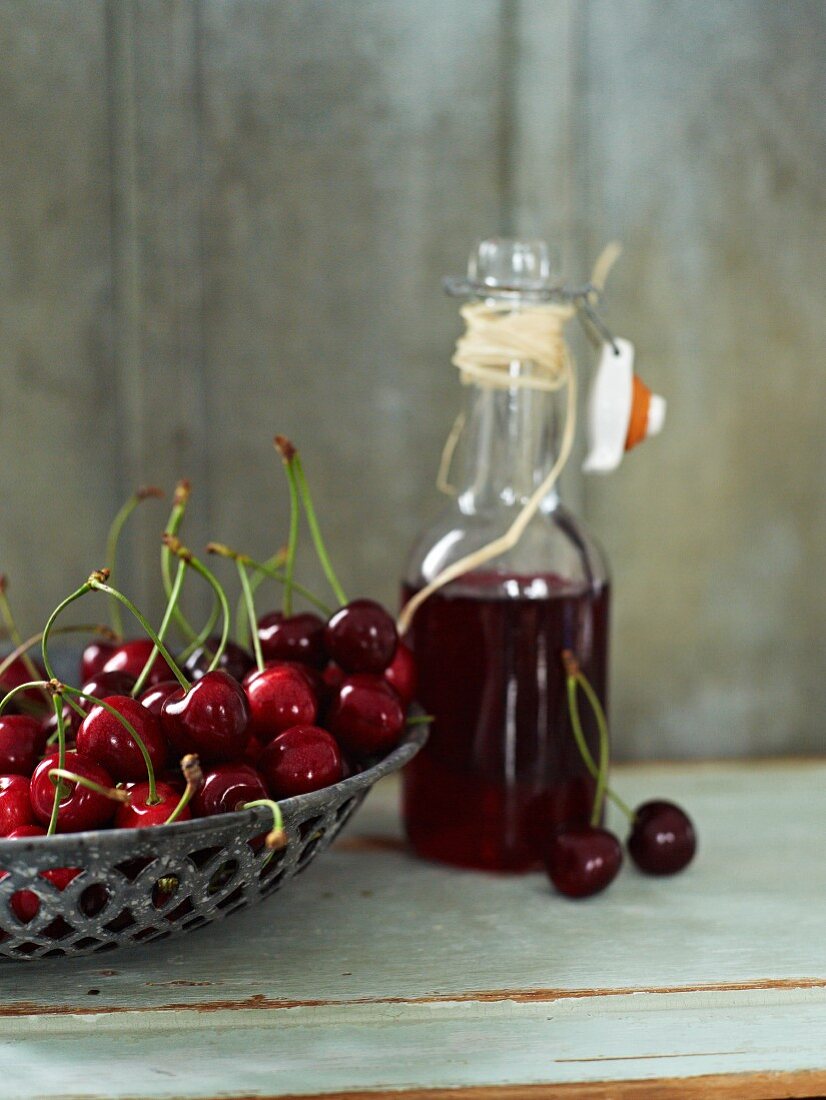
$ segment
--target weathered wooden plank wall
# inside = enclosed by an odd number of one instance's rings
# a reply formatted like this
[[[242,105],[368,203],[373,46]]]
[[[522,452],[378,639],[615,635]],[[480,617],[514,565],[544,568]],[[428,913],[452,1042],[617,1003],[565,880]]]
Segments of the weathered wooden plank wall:
[[[651,755],[822,750],[824,746],[826,591],[820,580],[826,566],[826,439],[822,423],[826,221],[826,7],[816,2],[651,3],[623,0],[585,5],[582,38],[587,65],[580,143],[591,252],[610,234],[624,239],[627,251],[611,289],[611,310],[642,350],[641,370],[672,399],[669,431],[609,482],[587,484],[587,513],[611,551],[617,582],[615,695],[626,751]]]
[[[822,345],[825,8],[817,2],[592,0],[337,0],[143,0],[8,0],[0,5],[0,332],[0,555],[25,623],[34,622],[99,559],[106,518],[135,483],[190,475],[196,486],[189,537],[199,546],[207,532],[264,554],[283,537],[285,499],[269,439],[279,429],[302,443],[346,585],[390,599],[407,544],[432,505],[436,458],[459,397],[448,358],[458,327],[454,306],[439,295],[440,274],[461,268],[470,240],[498,229],[547,234],[558,242],[569,273],[579,277],[606,238],[623,238],[627,253],[610,286],[611,316],[641,347],[645,374],[672,399],[669,432],[604,484],[566,479],[611,553],[617,584],[615,703],[617,741],[626,755],[784,751],[819,747],[820,654],[826,598],[818,587],[826,515],[816,350]],[[139,521],[128,566],[132,590],[152,607],[157,511]]]

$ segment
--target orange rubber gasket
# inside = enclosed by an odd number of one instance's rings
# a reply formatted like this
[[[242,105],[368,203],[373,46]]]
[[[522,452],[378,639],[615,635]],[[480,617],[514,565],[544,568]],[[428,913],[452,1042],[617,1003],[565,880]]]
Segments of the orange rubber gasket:
[[[630,420],[625,442],[624,448],[627,452],[640,443],[646,438],[651,397],[651,391],[638,376],[634,374],[633,379],[632,403]]]

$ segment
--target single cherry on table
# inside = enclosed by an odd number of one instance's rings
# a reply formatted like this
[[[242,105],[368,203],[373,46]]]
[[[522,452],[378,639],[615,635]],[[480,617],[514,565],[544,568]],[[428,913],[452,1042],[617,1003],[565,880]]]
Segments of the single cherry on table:
[[[679,872],[693,860],[696,849],[696,837],[693,825],[687,814],[676,804],[663,800],[652,800],[637,808],[627,842],[628,852],[639,869],[652,875],[667,875]]]
[[[622,848],[616,836],[607,830],[587,824],[579,824],[558,830],[550,837],[545,854],[546,869],[553,884],[562,894],[572,898],[582,898],[601,892],[614,880],[622,863]]]

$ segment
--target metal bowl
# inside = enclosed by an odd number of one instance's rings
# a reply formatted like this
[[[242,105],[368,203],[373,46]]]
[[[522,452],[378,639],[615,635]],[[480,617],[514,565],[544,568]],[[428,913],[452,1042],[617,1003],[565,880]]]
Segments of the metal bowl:
[[[155,942],[205,925],[262,900],[278,890],[332,842],[378,779],[400,769],[416,754],[428,736],[425,726],[415,726],[393,752],[366,770],[325,789],[280,802],[288,839],[286,848],[273,854],[264,847],[262,838],[272,826],[272,815],[266,807],[157,827],[127,830],[102,830],[27,839],[0,839],[0,955],[13,959],[32,959],[100,953],[130,944]],[[55,883],[42,874],[56,868],[82,869],[67,883],[65,874]]]

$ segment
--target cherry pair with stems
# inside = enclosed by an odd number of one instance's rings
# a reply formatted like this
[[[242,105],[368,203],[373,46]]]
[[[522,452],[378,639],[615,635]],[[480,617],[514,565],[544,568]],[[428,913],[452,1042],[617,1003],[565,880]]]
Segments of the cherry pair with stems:
[[[617,875],[623,860],[621,843],[612,832],[600,826],[606,797],[611,799],[629,820],[631,828],[626,844],[631,858],[640,870],[652,875],[667,875],[681,871],[693,858],[696,848],[696,837],[691,820],[679,806],[664,800],[648,801],[633,811],[608,785],[609,740],[606,716],[596,692],[583,673],[573,653],[565,650],[561,656],[565,668],[569,715],[574,736],[583,760],[596,785],[590,823],[563,826],[550,837],[545,853],[545,863],[551,881],[561,893],[574,898],[590,896],[605,889]],[[578,690],[585,695],[594,713],[599,733],[599,765],[594,761],[583,731],[579,713]]]

